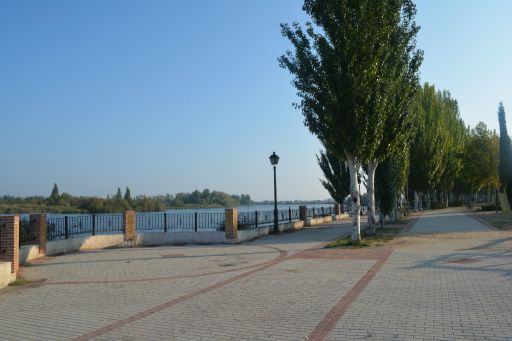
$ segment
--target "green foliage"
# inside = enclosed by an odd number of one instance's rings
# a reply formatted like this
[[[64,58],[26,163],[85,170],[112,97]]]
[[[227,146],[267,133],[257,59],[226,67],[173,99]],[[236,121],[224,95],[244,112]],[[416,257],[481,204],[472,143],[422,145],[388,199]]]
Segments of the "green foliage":
[[[506,190],[509,202],[512,202],[512,149],[511,140],[508,134],[506,123],[505,111],[504,107],[502,103],[500,103],[498,111],[498,117],[500,129],[499,146],[499,152],[500,164],[499,171],[500,181],[502,188]]]
[[[410,163],[411,167],[409,180],[412,189],[422,193],[432,192],[437,189],[444,191],[451,191],[454,185],[454,180],[462,168],[462,159],[464,152],[465,128],[460,116],[457,103],[451,96],[448,91],[436,91],[435,87],[427,83],[418,91],[413,110],[416,110],[415,136],[411,143]]]
[[[337,203],[343,204],[350,191],[350,179],[349,170],[345,162],[333,153],[329,151],[324,152],[320,150],[320,156],[317,156],[317,160],[319,165],[322,170],[326,180],[320,180],[323,186]]]
[[[115,199],[118,200],[122,200],[123,198],[122,193],[120,188],[118,186],[117,192],[115,196]]]
[[[124,196],[124,200],[128,201],[126,202],[131,202],[132,198],[131,197],[131,193],[129,188],[127,187],[126,187]]]
[[[376,196],[379,206],[380,211],[383,215],[387,215],[391,214],[396,206],[396,201],[399,194],[403,192],[407,179],[409,164],[409,157],[408,148],[401,153],[397,153],[388,157],[387,159],[381,162],[376,171]]]
[[[477,193],[482,189],[487,188],[491,188],[495,189],[499,187],[500,182],[499,177],[499,138],[495,131],[488,130],[484,123],[479,122],[476,127],[468,131],[466,138],[466,147],[463,159],[464,168],[459,179],[463,192],[470,193]]]
[[[348,237],[341,238],[334,241],[325,246],[325,248],[342,248],[346,247],[355,248],[361,248],[370,246],[368,242],[364,240],[352,240],[350,236],[346,236]]]
[[[58,204],[60,198],[59,191],[58,187],[56,183],[55,182],[49,199],[51,203],[56,204]]]
[[[393,151],[395,145],[403,145],[403,141],[408,139],[412,114],[407,108],[416,90],[418,79],[418,71],[423,55],[415,46],[415,36],[419,29],[414,20],[416,9],[411,0],[362,0],[358,1],[344,0],[306,0],[302,9],[312,18],[313,24],[307,22],[305,32],[296,22],[291,26],[282,23],[282,34],[290,40],[295,49],[295,54],[289,51],[279,58],[280,66],[289,70],[294,76],[293,84],[298,91],[300,102],[296,105],[305,117],[305,124],[320,140],[327,149],[333,151],[340,158],[350,158],[360,163],[370,160],[380,160]],[[386,129],[392,129],[392,133],[386,134]]]

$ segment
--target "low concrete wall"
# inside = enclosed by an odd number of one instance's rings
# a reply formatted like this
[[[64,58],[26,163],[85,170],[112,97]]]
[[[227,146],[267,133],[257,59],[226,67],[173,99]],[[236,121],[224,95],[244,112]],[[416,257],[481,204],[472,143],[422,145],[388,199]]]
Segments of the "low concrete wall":
[[[20,247],[19,260],[20,265],[24,265],[28,262],[32,260],[36,259],[40,257],[39,252],[39,246],[37,245],[24,245]]]
[[[15,274],[11,274],[11,263],[9,262],[0,262],[0,289],[6,287],[11,281],[16,279],[16,275]]]
[[[350,215],[348,213],[344,213],[339,215],[334,215],[333,218],[334,221],[346,219],[350,218]]]
[[[258,238],[262,236],[270,234],[273,228],[273,226],[265,226],[260,228],[252,229],[248,229],[238,230],[237,239],[235,242],[239,242],[238,243]]]
[[[63,240],[51,241],[47,242],[46,253],[49,256],[78,251],[81,250],[87,250],[100,249],[121,244],[124,242],[124,238],[123,234],[114,234],[112,235],[101,235],[66,239],[68,240]]]
[[[147,246],[166,245],[198,244],[217,244],[228,243],[228,241],[225,237],[224,231],[214,231],[192,232],[171,232],[141,232],[137,233],[137,245]]]
[[[273,225],[270,225],[262,227],[256,229],[238,230],[238,236],[236,241],[237,243],[246,241],[258,238],[262,236],[267,235],[271,233],[273,229]],[[280,232],[291,232],[303,229],[304,227],[304,221],[296,221],[295,222],[280,224],[278,226]]]
[[[312,218],[308,218],[306,225],[306,226],[310,226],[323,224],[326,223],[334,221],[332,216],[326,216],[328,217]]]

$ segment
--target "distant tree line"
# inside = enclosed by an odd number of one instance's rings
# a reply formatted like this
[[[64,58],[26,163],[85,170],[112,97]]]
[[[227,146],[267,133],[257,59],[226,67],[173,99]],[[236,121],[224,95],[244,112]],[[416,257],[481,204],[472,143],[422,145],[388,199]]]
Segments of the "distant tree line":
[[[253,203],[249,194],[231,195],[222,192],[205,189],[201,191],[196,190],[191,193],[179,193],[175,195],[167,194],[168,195],[150,196],[140,195],[133,197],[129,188],[127,186],[124,192],[119,187],[115,194],[106,198],[82,196],[78,197],[65,193],[60,194],[58,187],[55,183],[49,197],[37,196],[22,197],[6,196],[0,196],[0,213],[95,213],[119,213],[131,209],[141,212],[154,212],[163,211],[169,208],[227,207],[233,207],[241,205],[248,205]]]

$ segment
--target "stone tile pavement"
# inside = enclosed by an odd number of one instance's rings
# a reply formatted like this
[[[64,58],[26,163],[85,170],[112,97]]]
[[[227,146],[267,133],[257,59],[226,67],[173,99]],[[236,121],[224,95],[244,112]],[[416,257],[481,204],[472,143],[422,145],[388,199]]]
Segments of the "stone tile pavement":
[[[397,240],[393,254],[361,295],[339,320],[327,339],[334,340],[364,339],[369,340],[512,340],[512,234],[503,232],[491,232],[483,225],[464,214],[449,211],[444,214],[428,213],[423,215],[407,236]]]
[[[332,223],[298,232],[265,237],[250,243],[236,245],[162,247],[102,250],[59,256],[37,262],[22,269],[22,276],[34,282],[21,287],[13,287],[0,291],[0,340],[325,340],[512,340],[512,234],[488,230],[475,220],[457,211],[425,213],[410,231],[387,247],[349,250],[328,250],[320,248],[323,244],[351,231],[350,222]]]

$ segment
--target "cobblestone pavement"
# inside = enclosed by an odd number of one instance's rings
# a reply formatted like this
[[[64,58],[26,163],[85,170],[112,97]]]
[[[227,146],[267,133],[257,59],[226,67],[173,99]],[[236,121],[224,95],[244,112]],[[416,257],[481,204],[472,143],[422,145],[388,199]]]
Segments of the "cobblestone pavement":
[[[512,233],[491,231],[483,225],[468,216],[455,211],[442,214],[434,212],[424,214],[411,230],[410,234],[396,240],[394,251],[386,263],[360,296],[339,320],[327,339],[335,340],[365,339],[370,340],[512,340]]]
[[[322,249],[323,244],[351,231],[351,224],[347,221],[329,224],[299,232],[264,237],[253,242],[237,245],[163,247],[102,250],[72,254],[42,260],[22,269],[22,276],[33,283],[0,291],[0,340],[350,340],[357,339],[380,340],[485,340],[512,340],[512,234],[490,230],[475,220],[457,211],[442,211],[423,215],[410,231],[387,246],[378,248],[334,250]]]

